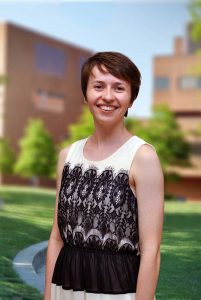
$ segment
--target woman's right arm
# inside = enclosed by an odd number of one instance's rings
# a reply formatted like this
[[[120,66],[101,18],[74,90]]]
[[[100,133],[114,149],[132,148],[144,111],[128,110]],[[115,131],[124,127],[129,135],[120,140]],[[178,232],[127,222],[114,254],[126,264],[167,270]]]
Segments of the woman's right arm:
[[[67,155],[70,146],[60,151],[57,166],[57,176],[56,199],[54,215],[54,219],[52,228],[49,240],[48,245],[46,260],[46,266],[45,281],[44,300],[50,300],[51,296],[50,294],[51,292],[51,283],[55,264],[60,251],[63,245],[63,242],[61,238],[58,226],[57,219],[57,215],[58,199],[61,183],[62,174],[64,165]]]

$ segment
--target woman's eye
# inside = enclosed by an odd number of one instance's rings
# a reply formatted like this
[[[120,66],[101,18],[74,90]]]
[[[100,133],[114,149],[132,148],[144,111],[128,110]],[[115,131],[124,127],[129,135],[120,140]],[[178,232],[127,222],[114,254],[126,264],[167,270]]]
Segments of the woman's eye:
[[[117,91],[124,91],[124,88],[122,87],[117,87]]]
[[[94,88],[99,90],[100,89],[103,87],[100,85],[95,85]]]

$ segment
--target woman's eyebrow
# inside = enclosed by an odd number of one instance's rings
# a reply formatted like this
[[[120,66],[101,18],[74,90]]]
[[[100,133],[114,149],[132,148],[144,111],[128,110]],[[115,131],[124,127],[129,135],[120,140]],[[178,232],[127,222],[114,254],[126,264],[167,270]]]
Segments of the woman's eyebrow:
[[[113,83],[116,84],[122,85],[126,83],[122,82],[116,81],[118,82]]]
[[[104,83],[104,82],[99,80],[95,80],[91,82],[93,83],[91,84],[98,83]]]
[[[120,85],[118,86],[122,85],[120,86],[126,86],[125,82],[115,82],[114,85]]]
[[[124,82],[116,81],[111,84],[118,85],[125,85],[125,83]],[[104,81],[99,80],[96,80],[92,81],[92,83],[104,83]]]

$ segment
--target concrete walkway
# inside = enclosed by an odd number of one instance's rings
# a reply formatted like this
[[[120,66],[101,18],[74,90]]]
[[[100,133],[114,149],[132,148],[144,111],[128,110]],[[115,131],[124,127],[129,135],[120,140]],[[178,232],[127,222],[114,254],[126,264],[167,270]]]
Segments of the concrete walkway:
[[[44,289],[45,271],[45,265],[46,253],[48,241],[46,241],[36,244],[24,249],[18,253],[15,257],[13,261],[13,266],[15,270],[21,279],[28,285],[32,286],[36,288],[43,294]]]

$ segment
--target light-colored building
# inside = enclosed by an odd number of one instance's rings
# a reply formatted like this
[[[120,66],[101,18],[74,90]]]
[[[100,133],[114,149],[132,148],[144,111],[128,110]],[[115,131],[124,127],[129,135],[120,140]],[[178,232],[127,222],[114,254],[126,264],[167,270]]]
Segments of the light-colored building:
[[[19,151],[18,141],[23,135],[25,126],[30,118],[42,118],[46,127],[52,135],[56,143],[59,143],[66,137],[68,124],[74,122],[81,113],[83,102],[80,85],[80,75],[81,67],[86,58],[90,56],[92,52],[30,30],[7,22],[0,24],[0,75],[6,75],[8,80],[5,85],[0,85],[0,137],[6,137],[17,152]],[[2,183],[12,182],[11,177],[3,176]],[[14,181],[16,184],[16,177]]]
[[[187,140],[190,144],[192,154],[190,158],[191,167],[180,167],[176,166],[169,168],[169,171],[174,171],[181,176],[181,180],[178,182],[166,184],[166,191],[179,197],[189,200],[201,200],[201,137],[196,136],[196,132],[201,124],[201,56],[197,54],[197,50],[201,49],[200,44],[192,42],[190,35],[191,26],[187,26],[186,38],[179,37],[174,40],[174,53],[170,55],[155,56],[153,64],[154,84],[153,104],[166,103],[175,115],[178,123],[185,134]]]

